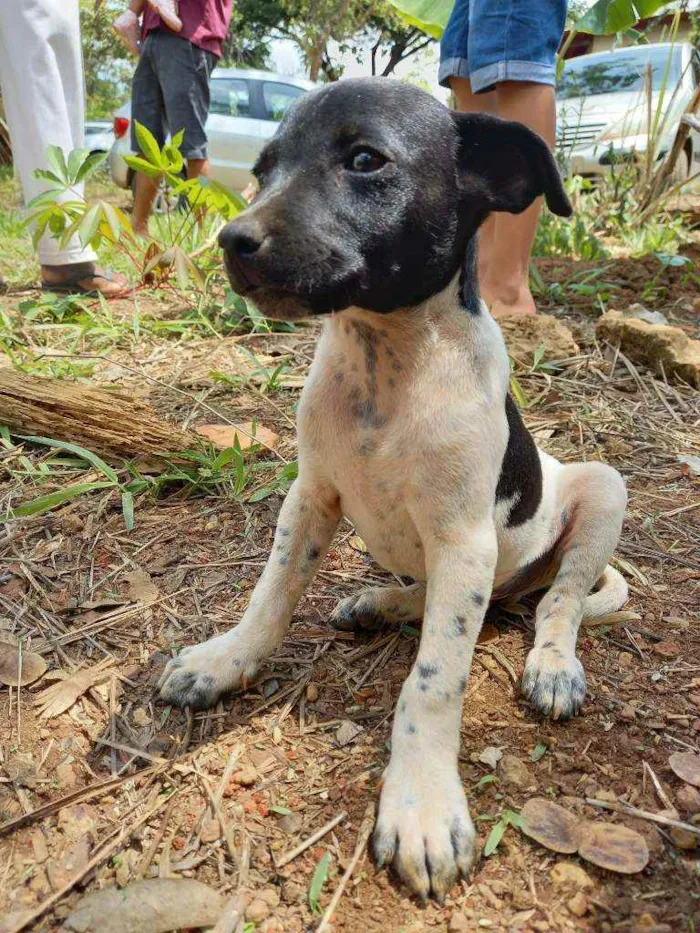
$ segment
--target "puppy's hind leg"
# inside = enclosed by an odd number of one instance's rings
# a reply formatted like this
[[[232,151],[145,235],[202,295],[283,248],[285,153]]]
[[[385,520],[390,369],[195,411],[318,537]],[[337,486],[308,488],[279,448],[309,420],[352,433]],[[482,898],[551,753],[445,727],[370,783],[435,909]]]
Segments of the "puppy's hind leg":
[[[599,463],[566,465],[561,472],[559,500],[565,527],[558,549],[559,569],[552,585],[537,607],[535,644],[527,659],[522,682],[523,693],[537,710],[554,719],[566,719],[576,714],[583,703],[586,687],[585,673],[575,651],[577,634],[582,618],[619,608],[626,598],[626,586],[619,574],[607,565],[619,538],[627,500],[623,479],[613,468]],[[599,592],[588,595],[597,582],[600,586]]]
[[[415,583],[406,587],[375,587],[364,590],[360,593],[341,600],[336,606],[330,618],[331,623],[335,628],[352,631],[359,628],[369,630],[377,629],[383,624],[402,624],[422,619],[425,606],[425,584]]]

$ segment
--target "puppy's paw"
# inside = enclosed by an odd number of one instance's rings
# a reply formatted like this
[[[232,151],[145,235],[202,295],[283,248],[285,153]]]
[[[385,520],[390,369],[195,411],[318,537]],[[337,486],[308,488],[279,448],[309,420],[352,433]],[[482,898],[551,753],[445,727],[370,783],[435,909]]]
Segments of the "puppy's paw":
[[[188,706],[197,709],[205,709],[214,705],[221,694],[245,687],[258,671],[259,662],[248,658],[234,632],[213,638],[196,646],[183,649],[179,656],[169,661],[159,681],[160,695],[166,702],[182,707]]]
[[[424,900],[432,894],[440,903],[461,876],[466,877],[475,858],[475,831],[470,817],[466,798],[456,767],[451,767],[442,773],[425,765],[423,779],[411,775],[402,767],[392,768],[391,763],[385,772],[377,821],[373,837],[373,850],[378,867],[391,864],[410,889]]]
[[[339,601],[330,616],[331,625],[337,629],[347,631],[354,631],[358,629],[375,630],[389,620],[385,616],[379,609],[375,598],[371,590],[345,598]]]
[[[555,720],[565,720],[577,714],[583,703],[586,690],[586,679],[582,665],[573,652],[565,652],[553,643],[545,642],[542,646],[533,648],[527,658],[522,680],[522,692],[532,705],[541,713]]]

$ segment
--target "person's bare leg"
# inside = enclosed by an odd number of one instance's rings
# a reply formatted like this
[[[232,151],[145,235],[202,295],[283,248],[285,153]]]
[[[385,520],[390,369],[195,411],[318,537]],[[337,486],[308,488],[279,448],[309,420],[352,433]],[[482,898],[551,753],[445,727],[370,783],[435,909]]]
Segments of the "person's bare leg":
[[[497,115],[497,96],[495,91],[476,94],[472,92],[470,79],[457,76],[450,78],[450,87],[454,95],[457,110],[464,112],[477,112]],[[495,215],[490,215],[480,228],[478,236],[478,254],[477,259],[479,283],[487,280],[495,232]]]
[[[149,237],[148,222],[159,185],[159,178],[153,178],[141,173],[137,173],[136,178],[134,196],[134,202],[132,214],[132,226],[136,236]]]
[[[535,314],[537,309],[529,287],[529,268],[531,252],[541,208],[541,198],[520,215],[501,213],[493,216],[494,229],[485,276],[480,278],[480,290],[494,317],[510,314]],[[539,134],[553,148],[555,140],[556,117],[554,88],[550,85],[522,82],[502,82],[496,87],[497,116],[523,123]]]

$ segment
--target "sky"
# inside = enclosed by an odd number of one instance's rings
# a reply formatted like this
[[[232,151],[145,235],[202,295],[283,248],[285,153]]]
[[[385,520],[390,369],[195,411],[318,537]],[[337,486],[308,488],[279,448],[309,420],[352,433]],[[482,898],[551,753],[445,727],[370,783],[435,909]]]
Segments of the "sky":
[[[437,97],[445,103],[447,99],[447,91],[437,84],[437,75],[439,51],[437,42],[422,53],[410,57],[395,69],[394,76],[401,78],[412,78],[418,80]],[[295,44],[289,41],[276,41],[272,44],[271,61],[273,70],[285,75],[307,76]],[[352,77],[369,76],[371,71],[369,54],[365,55],[363,63],[358,62],[350,52],[340,56],[340,61],[346,66],[342,77]],[[379,57],[377,66],[380,71],[384,63]]]

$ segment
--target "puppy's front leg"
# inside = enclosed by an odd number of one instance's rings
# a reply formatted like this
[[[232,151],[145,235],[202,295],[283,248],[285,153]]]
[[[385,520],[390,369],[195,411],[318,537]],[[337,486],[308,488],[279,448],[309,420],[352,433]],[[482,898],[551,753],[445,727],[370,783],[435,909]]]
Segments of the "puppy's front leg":
[[[185,649],[167,665],[160,683],[161,694],[166,701],[182,706],[205,708],[214,704],[220,694],[242,686],[254,676],[260,664],[282,642],[296,605],[326,552],[341,516],[337,492],[328,488],[320,489],[298,479],[291,487],[280,512],[273,548],[265,568],[254,590],[249,606],[237,627],[196,646]]]
[[[380,865],[392,862],[403,880],[424,899],[432,892],[440,901],[459,877],[467,873],[473,860],[474,830],[457,767],[462,701],[470,670],[474,648],[491,593],[497,553],[496,531],[490,520],[446,534],[426,545],[428,577],[426,608],[418,657],[400,693],[393,727],[391,758],[384,777],[374,842],[374,851]]]

